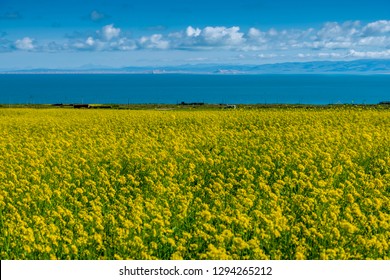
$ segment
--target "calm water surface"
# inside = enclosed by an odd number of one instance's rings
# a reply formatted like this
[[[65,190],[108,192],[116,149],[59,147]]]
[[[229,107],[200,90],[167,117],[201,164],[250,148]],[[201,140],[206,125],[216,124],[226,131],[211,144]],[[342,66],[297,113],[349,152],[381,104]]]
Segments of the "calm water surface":
[[[41,104],[64,103],[152,103],[171,104],[182,102],[261,104],[280,103],[297,104],[363,103],[368,105],[390,100],[390,75],[182,75],[176,74],[164,75],[90,74],[23,74],[11,75],[0,75],[0,104]]]

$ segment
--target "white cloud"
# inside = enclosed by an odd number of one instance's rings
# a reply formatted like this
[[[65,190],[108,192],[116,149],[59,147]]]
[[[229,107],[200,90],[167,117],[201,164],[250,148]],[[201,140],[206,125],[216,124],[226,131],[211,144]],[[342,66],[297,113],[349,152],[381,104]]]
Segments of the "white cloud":
[[[354,47],[355,44],[353,42],[347,41],[335,42],[329,41],[331,42],[325,42],[322,44],[322,48],[327,49],[347,49],[353,47]]]
[[[306,37],[303,43],[306,47],[317,49],[346,49],[354,47],[362,36],[361,25],[359,21],[349,21],[341,24],[334,22],[325,23],[321,29],[316,32],[312,29],[309,35],[302,38]]]
[[[88,37],[86,41],[86,45],[90,46],[94,46],[95,42],[95,41],[92,37]]]
[[[25,38],[21,39],[15,41],[15,45],[16,49],[28,51],[34,50],[35,46],[34,47],[33,41],[32,39],[28,37],[23,37]]]
[[[257,43],[264,44],[270,40],[271,39],[267,38],[267,34],[266,33],[261,31],[258,29],[254,28],[250,28],[247,34],[248,38],[253,42]]]
[[[363,28],[363,32],[366,34],[370,35],[373,34],[390,33],[390,21],[388,20],[380,20],[368,24]]]
[[[140,46],[140,47],[150,49],[168,49],[170,45],[170,43],[167,39],[166,41],[161,34],[154,34],[150,36],[144,36],[139,39],[138,42]]]
[[[96,31],[95,34],[89,34],[88,37],[78,36],[69,37],[69,42],[63,44],[64,48],[62,49],[89,51],[128,51],[137,49],[137,46],[135,40],[127,37],[121,36],[121,28],[115,28],[113,24],[104,26],[101,30]]]
[[[69,46],[77,50],[93,50],[97,49],[97,42],[94,38],[90,37],[89,37],[85,40],[79,40],[75,42],[74,42]]]
[[[252,27],[252,28],[249,29],[248,34],[249,38],[254,38],[256,39],[260,37],[263,37],[263,34],[265,34],[258,29]]]
[[[360,51],[350,50],[349,54],[348,55],[349,57],[358,58],[366,58],[377,59],[390,58],[390,50],[388,49],[389,50],[377,51]]]
[[[193,57],[195,58],[190,58],[186,59],[186,61],[191,62],[201,62],[209,60],[209,58],[205,57]]]
[[[244,33],[239,32],[240,28],[236,26],[230,27],[232,28],[228,28],[221,26],[223,27],[206,27],[202,30],[201,35],[203,37],[204,41],[207,45],[216,45],[233,46],[241,44],[245,42],[244,35]]]
[[[109,24],[111,25],[107,25],[102,28],[102,34],[104,39],[108,41],[113,40],[111,39],[115,38],[119,37],[121,31],[120,28],[115,28],[113,24]]]
[[[276,29],[272,28],[268,31],[268,35],[273,37],[278,35],[278,31]]]
[[[299,58],[304,59],[314,60],[312,59],[345,59],[349,55],[345,53],[329,52],[321,52],[319,53],[300,53],[296,56]]]
[[[131,51],[137,49],[137,45],[135,41],[131,39],[127,38],[121,38],[116,41],[112,42],[111,41],[108,47],[108,49],[112,50],[127,51]]]
[[[326,53],[321,52],[320,54],[319,52],[317,56],[320,58],[333,59],[342,59],[346,57],[346,55],[342,53],[338,53],[334,52]]]
[[[325,23],[323,27],[317,34],[319,37],[332,39],[333,38],[338,38],[343,36],[348,37],[354,36],[356,35],[360,35],[361,31],[361,25],[360,21],[346,21],[348,22],[341,23],[333,22]]]
[[[278,57],[279,56],[273,53],[267,54],[262,53],[256,56],[259,58],[266,59]]]
[[[201,30],[198,28],[196,28],[196,29],[191,26],[188,26],[186,30],[186,35],[189,37],[197,37],[201,34]]]
[[[250,51],[262,51],[266,50],[270,47],[272,39],[267,36],[267,33],[260,30],[252,27],[248,31],[246,35],[247,39],[247,43],[243,48],[243,50]]]
[[[383,47],[388,48],[390,45],[390,36],[370,36],[366,37],[362,37],[362,38],[358,40],[357,45],[361,46],[365,46],[369,47],[370,46],[379,47]]]
[[[390,40],[390,21],[383,20],[364,24],[358,21],[350,21],[342,23],[334,22],[326,23],[319,28],[293,29],[279,29],[271,28],[267,30],[251,27],[246,30],[241,30],[239,26],[228,27],[224,26],[206,26],[202,28],[190,26],[184,29],[165,33],[162,31],[157,34],[142,34],[138,37],[133,38],[112,24],[103,26],[100,30],[88,34],[74,33],[78,36],[68,37],[67,41],[56,42],[50,39],[45,41],[51,43],[39,44],[28,37],[12,42],[0,38],[0,51],[26,50],[59,52],[68,50],[81,51],[129,51],[146,49],[163,50],[192,50],[237,52],[232,56],[236,57],[240,53],[248,53],[248,57],[259,59],[299,58],[308,60],[313,59],[384,58],[389,58]]]

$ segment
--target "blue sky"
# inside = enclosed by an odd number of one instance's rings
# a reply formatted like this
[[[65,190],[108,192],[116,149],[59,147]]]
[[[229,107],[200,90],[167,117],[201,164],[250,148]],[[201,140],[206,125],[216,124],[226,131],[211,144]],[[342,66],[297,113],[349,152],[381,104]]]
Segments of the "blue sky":
[[[302,0],[289,1],[265,0],[214,1],[210,0],[186,1],[140,1],[104,0],[100,1],[82,0],[55,1],[41,0],[30,1],[24,0],[0,0],[0,70],[9,69],[23,69],[44,67],[55,68],[75,68],[87,65],[101,65],[114,67],[129,66],[152,66],[209,63],[224,64],[258,64],[290,61],[345,60],[372,58],[390,59],[390,1],[364,0],[325,0],[316,1]]]

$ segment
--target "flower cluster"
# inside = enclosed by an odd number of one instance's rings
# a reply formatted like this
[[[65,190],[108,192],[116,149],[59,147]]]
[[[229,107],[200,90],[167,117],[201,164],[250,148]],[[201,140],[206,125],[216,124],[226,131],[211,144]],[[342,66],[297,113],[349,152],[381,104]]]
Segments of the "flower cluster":
[[[390,259],[390,112],[385,110],[349,108],[314,109],[273,109],[218,111],[148,111],[44,109],[0,109],[0,259]]]

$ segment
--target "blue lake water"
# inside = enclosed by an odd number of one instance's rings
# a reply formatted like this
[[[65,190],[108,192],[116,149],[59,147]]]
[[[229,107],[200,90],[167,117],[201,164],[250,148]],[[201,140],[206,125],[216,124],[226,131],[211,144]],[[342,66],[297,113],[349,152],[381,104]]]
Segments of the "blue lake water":
[[[170,74],[158,75],[132,74],[81,74],[19,74],[15,75],[3,74],[0,78],[0,104],[42,104],[65,103],[117,103],[121,104],[148,103],[173,104],[183,102],[258,104],[284,103],[289,104],[323,104],[346,103],[373,104],[390,100],[390,75],[190,75]]]

